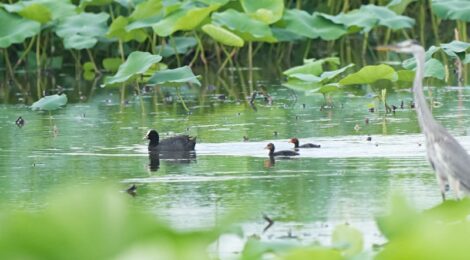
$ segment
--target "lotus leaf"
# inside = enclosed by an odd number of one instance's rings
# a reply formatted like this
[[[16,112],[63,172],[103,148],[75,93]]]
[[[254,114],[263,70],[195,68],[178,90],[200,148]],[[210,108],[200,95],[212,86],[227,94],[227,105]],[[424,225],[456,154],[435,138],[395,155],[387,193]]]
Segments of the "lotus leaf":
[[[303,40],[306,38],[303,36],[288,30],[284,28],[272,27],[271,29],[274,37],[276,38],[277,42],[290,42],[299,40]]]
[[[128,25],[128,19],[124,17],[120,16],[113,21],[113,22],[110,26],[108,31],[106,35],[109,38],[117,38],[124,42],[129,42],[127,41],[135,40],[139,42],[144,42],[147,38],[148,37],[146,32],[142,29],[137,29],[129,31],[126,30],[126,26]]]
[[[37,101],[31,105],[31,109],[34,110],[44,110],[48,111],[55,110],[67,104],[67,96],[64,94],[59,95],[55,94],[55,95],[46,96]]]
[[[194,2],[187,3],[176,11],[170,14],[152,26],[153,30],[160,36],[168,36],[175,32],[180,30],[185,31],[193,30],[195,28],[205,19],[209,16],[210,13],[218,9],[221,6],[218,4],[213,4],[208,6],[204,4],[203,6]]]
[[[384,80],[396,81],[398,80],[398,76],[396,72],[393,68],[388,65],[381,64],[379,65],[374,65],[366,66],[362,68],[357,72],[349,75],[339,81],[341,85],[367,84],[371,84],[379,80],[386,79]]]
[[[220,26],[226,27],[246,41],[256,41],[275,42],[276,40],[273,36],[269,26],[257,20],[253,19],[249,16],[247,14],[236,11],[233,9],[229,9],[220,13],[214,13],[212,16],[213,24]]]
[[[119,66],[118,72],[114,76],[106,78],[104,84],[105,86],[114,84],[127,82],[128,80],[137,75],[142,74],[148,70],[152,65],[161,61],[162,57],[159,55],[153,55],[147,52],[134,51],[130,54],[125,62]]]
[[[103,60],[103,67],[108,71],[112,72],[116,72],[119,68],[119,66],[124,62],[120,59],[122,58],[106,58],[104,59]]]
[[[176,87],[183,85],[187,83],[191,83],[200,86],[201,84],[198,79],[193,73],[189,66],[183,66],[183,67],[158,71],[149,79],[148,84],[153,85],[175,86]]]
[[[441,47],[444,51],[448,55],[452,57],[457,57],[457,54],[466,52],[467,49],[470,48],[470,43],[459,41],[452,41],[452,42],[445,44],[441,44]]]
[[[408,82],[413,82],[415,75],[415,71],[409,70],[399,70],[398,72],[397,70],[398,79],[399,81]]]
[[[132,21],[140,20],[152,17],[159,15],[163,15],[163,10],[164,4],[163,6],[162,0],[150,0],[142,2],[135,6],[135,8],[132,13],[129,17]]]
[[[439,79],[444,80],[445,76],[445,70],[444,65],[438,60],[433,58],[425,62],[425,68],[424,77],[433,77]]]
[[[312,15],[302,10],[292,9],[290,10],[286,10],[283,17],[281,23],[285,29],[296,34],[309,38],[321,38],[325,40],[332,40],[337,39],[344,35],[347,32],[344,26],[333,23],[327,19],[325,19],[320,13],[315,13]]]
[[[470,22],[470,1],[466,0],[431,0],[431,6],[433,13],[439,17],[444,19],[459,20]]]
[[[67,49],[81,49],[90,48],[94,46],[97,42],[99,37],[105,34],[107,30],[107,25],[106,23],[109,17],[109,15],[105,13],[100,13],[96,14],[92,13],[81,13],[81,14],[68,17],[63,19],[56,29],[56,34],[60,37],[64,39],[64,47]]]
[[[84,8],[87,6],[101,6],[110,4],[114,1],[112,0],[80,0],[80,4],[79,7],[83,9]]]
[[[435,53],[441,49],[440,47],[432,46],[425,52],[425,61],[427,61],[432,58],[432,57],[434,54]],[[415,58],[411,58],[404,61],[403,60],[402,66],[406,69],[415,69],[416,65],[416,60]]]
[[[466,54],[466,55],[463,61],[464,64],[469,64],[470,62],[470,54]]]
[[[0,9],[0,48],[7,48],[11,45],[17,43],[21,43],[27,38],[34,36],[40,32],[40,23],[22,18],[20,17],[6,12],[2,9]]]
[[[76,6],[72,4],[69,0],[64,0],[60,1],[54,0],[33,0],[31,1],[19,1],[14,4],[4,4],[3,7],[10,13],[14,12],[19,14],[24,17],[30,19],[43,23],[45,23],[51,20],[55,20],[76,14]]]
[[[322,73],[320,77],[321,77],[322,81],[326,81],[331,80],[339,75],[345,71],[349,68],[350,68],[356,65],[353,64],[350,64],[342,68],[336,70],[330,71],[326,71]]]
[[[339,64],[339,58],[335,57],[331,57],[327,58],[318,60],[308,60],[304,61],[304,65],[294,67],[287,70],[282,73],[285,75],[290,76],[294,74],[309,74],[317,76],[320,76],[323,71],[323,65],[325,62],[335,64]]]
[[[176,54],[184,54],[186,53],[195,46],[197,45],[197,40],[193,37],[172,37],[166,45],[158,45],[156,48],[156,52],[163,57],[168,57],[172,56]]]
[[[290,77],[287,82],[283,82],[282,85],[288,88],[298,91],[303,91],[305,92],[314,90],[315,88],[319,88],[322,86],[318,78],[318,82],[313,81],[313,77],[312,76],[312,81],[307,81],[299,79],[294,77]],[[297,75],[307,75],[305,74],[294,74]]]
[[[249,0],[240,0],[242,6],[245,12],[250,16],[266,24],[271,24],[280,20],[283,14],[284,10],[284,0],[259,0],[255,1]]]
[[[219,42],[225,45],[236,47],[243,47],[244,43],[244,40],[237,35],[219,26],[218,26],[211,24],[207,24],[202,27],[202,30],[214,39]]]
[[[410,3],[417,1],[415,0],[392,0],[387,4],[387,8],[388,8],[398,14],[402,14]]]
[[[406,16],[398,15],[389,9],[385,7],[381,6],[369,5],[363,5],[360,9],[356,9],[351,11],[347,13],[341,13],[335,16],[323,14],[320,15],[331,21],[338,24],[342,24],[349,28],[356,27],[363,28],[363,31],[367,32],[379,25],[385,26],[393,30],[397,30],[405,28],[411,28],[414,24],[414,20]]]

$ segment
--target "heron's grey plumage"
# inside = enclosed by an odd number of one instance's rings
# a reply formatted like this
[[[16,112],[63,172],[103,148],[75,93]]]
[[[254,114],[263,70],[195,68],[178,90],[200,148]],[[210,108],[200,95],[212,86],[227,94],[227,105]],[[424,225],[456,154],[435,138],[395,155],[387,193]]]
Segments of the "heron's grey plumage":
[[[461,192],[470,193],[470,157],[468,153],[450,133],[434,119],[431,112],[428,107],[423,93],[422,84],[424,76],[425,52],[424,48],[417,44],[411,41],[406,41],[389,48],[398,52],[408,53],[412,53],[417,62],[416,73],[413,85],[413,91],[419,125],[425,137],[426,145],[427,157],[431,165],[435,171],[443,199],[445,199],[446,187],[449,183],[458,198],[461,196]]]

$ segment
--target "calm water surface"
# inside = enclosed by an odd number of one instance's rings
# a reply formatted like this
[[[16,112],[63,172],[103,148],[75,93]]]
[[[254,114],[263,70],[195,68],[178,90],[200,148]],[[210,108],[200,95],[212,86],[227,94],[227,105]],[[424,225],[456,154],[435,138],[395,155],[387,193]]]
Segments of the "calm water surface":
[[[123,189],[135,182],[139,187],[135,203],[165,219],[179,229],[216,226],[221,219],[231,215],[242,224],[246,235],[260,234],[266,224],[261,217],[263,213],[276,220],[275,225],[261,236],[267,240],[284,239],[289,233],[303,241],[318,240],[328,245],[331,231],[335,224],[346,222],[364,231],[367,245],[382,242],[374,223],[374,216],[386,212],[389,198],[394,191],[401,191],[419,208],[431,207],[441,200],[434,175],[425,159],[424,140],[419,131],[415,113],[409,106],[411,95],[408,91],[390,94],[389,103],[399,106],[402,99],[406,107],[384,117],[382,106],[378,106],[379,112],[368,112],[368,104],[375,102],[371,94],[358,95],[344,94],[333,97],[337,107],[321,111],[322,96],[305,96],[272,83],[267,89],[275,102],[268,106],[261,97],[255,101],[257,110],[228,96],[225,101],[220,100],[218,89],[185,94],[188,99],[197,95],[189,104],[192,112],[188,115],[174,99],[171,104],[155,104],[151,93],[145,95],[143,112],[138,99],[130,97],[125,107],[120,106],[118,90],[98,89],[85,100],[75,100],[62,109],[52,113],[31,111],[24,105],[10,101],[0,105],[0,194],[5,205],[23,208],[43,207],[43,196],[50,190],[73,183],[83,185],[99,182],[118,183]],[[470,150],[470,138],[466,136],[470,125],[470,88],[434,88],[433,93],[436,105],[433,112],[439,121],[443,124]],[[183,133],[197,136],[199,142],[194,155],[180,159],[149,158],[143,136],[149,128],[157,128],[163,137]],[[291,149],[288,138],[296,136],[301,140],[321,144],[323,148],[302,151],[299,158],[270,161],[264,148],[268,142],[274,142],[278,149]],[[219,249],[222,252],[236,251],[241,245],[240,241],[232,237],[224,237]],[[18,128],[14,122],[21,115],[26,121],[24,128]],[[372,136],[372,142],[365,141],[368,135]],[[243,142],[243,136],[248,136],[249,142]],[[361,127],[358,131],[354,130],[356,123]]]

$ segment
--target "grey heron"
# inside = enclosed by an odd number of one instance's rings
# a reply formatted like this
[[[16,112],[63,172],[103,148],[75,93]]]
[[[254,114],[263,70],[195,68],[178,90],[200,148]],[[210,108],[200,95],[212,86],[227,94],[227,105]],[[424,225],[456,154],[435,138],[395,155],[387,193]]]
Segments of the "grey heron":
[[[457,198],[461,198],[462,192],[466,193],[470,193],[470,157],[466,150],[459,143],[447,130],[434,119],[431,112],[426,103],[422,87],[422,83],[424,76],[425,54],[424,48],[412,40],[408,40],[395,45],[379,46],[377,50],[389,50],[401,53],[408,53],[413,55],[416,60],[416,73],[414,78],[412,91],[416,105],[415,107],[420,127],[425,137],[427,158],[436,174],[442,197],[445,201],[445,192],[448,185],[452,188]]]

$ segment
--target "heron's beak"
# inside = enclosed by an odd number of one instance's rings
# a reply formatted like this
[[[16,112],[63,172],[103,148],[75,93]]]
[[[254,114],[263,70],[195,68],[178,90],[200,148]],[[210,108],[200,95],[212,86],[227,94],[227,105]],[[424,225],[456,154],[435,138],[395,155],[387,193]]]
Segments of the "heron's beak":
[[[381,46],[377,46],[375,49],[378,51],[393,51],[397,50],[397,47],[393,45],[379,45]]]

